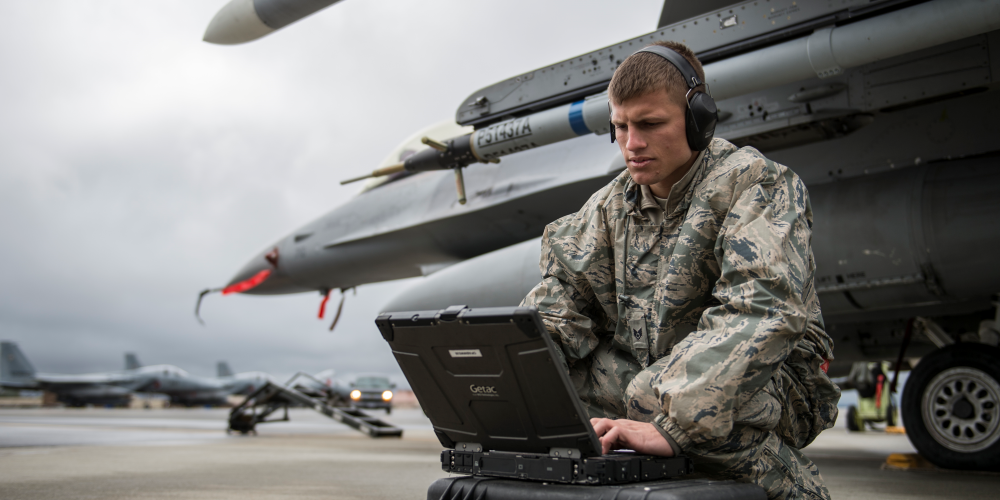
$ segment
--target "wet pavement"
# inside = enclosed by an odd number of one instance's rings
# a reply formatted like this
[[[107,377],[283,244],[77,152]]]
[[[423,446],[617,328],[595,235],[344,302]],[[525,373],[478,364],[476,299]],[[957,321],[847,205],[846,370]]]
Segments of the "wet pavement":
[[[420,409],[398,409],[385,419],[405,430],[403,438],[372,439],[307,409],[291,410],[291,421],[259,425],[257,437],[225,434],[227,409],[109,410],[101,409],[0,409],[0,499],[93,498],[219,498],[223,499],[318,498],[349,499],[358,498],[425,499],[427,487],[436,479],[447,476],[440,470],[439,455],[441,448]],[[1000,485],[1000,474],[930,470],[884,470],[883,464],[890,453],[914,453],[906,437],[879,432],[849,433],[840,426],[823,433],[805,452],[817,462],[834,498],[885,499],[906,498],[996,498]]]

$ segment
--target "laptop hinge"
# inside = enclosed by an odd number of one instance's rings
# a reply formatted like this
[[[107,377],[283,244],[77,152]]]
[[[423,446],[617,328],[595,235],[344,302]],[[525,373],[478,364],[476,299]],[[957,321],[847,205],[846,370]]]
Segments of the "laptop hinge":
[[[553,457],[580,458],[582,457],[581,453],[578,449],[572,448],[562,448],[554,447],[549,450],[549,455]]]
[[[380,332],[385,340],[391,342],[394,338],[394,332],[391,323],[391,314],[382,313],[378,316],[375,322]]]
[[[482,452],[483,448],[481,444],[475,443],[466,443],[460,442],[455,444],[455,451],[478,452]]]
[[[453,305],[441,311],[438,314],[439,320],[448,322],[456,320],[458,316],[463,310],[467,309],[467,305]]]

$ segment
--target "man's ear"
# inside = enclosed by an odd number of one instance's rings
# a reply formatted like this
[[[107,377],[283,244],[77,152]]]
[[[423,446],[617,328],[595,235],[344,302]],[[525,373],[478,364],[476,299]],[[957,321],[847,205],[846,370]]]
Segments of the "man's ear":
[[[610,135],[611,143],[616,143],[616,130],[614,125],[611,119],[613,111],[612,110],[610,97],[608,101],[609,119],[609,131]]]

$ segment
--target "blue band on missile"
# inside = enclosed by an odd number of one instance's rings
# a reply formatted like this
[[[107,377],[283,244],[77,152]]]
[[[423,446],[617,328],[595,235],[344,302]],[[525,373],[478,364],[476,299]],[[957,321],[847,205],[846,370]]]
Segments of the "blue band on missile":
[[[583,116],[583,107],[584,101],[580,100],[571,104],[569,111],[569,120],[572,130],[578,135],[582,136],[591,133],[591,132],[586,125]]]

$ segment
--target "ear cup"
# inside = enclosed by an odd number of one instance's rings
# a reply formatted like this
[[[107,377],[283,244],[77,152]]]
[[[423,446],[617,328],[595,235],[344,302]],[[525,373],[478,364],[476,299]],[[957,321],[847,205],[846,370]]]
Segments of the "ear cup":
[[[696,92],[690,99],[686,115],[686,135],[688,144],[692,151],[701,151],[707,148],[713,138],[718,118],[718,111],[714,99],[709,95],[702,92]]]

